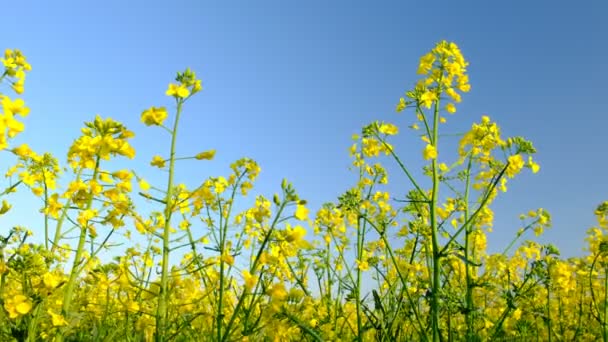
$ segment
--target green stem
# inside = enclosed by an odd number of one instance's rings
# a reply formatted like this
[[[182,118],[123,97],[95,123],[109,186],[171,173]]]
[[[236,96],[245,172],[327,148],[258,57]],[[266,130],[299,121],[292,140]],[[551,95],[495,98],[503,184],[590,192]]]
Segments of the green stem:
[[[361,288],[361,272],[360,263],[362,262],[363,252],[364,232],[361,223],[360,217],[357,221],[357,259],[359,263],[356,272],[356,280],[355,295],[356,305],[357,327],[357,335],[356,340],[360,342],[362,341],[362,328],[361,305]]]
[[[72,198],[70,197],[66,202],[62,209],[61,215],[58,220],[56,224],[55,231],[51,248],[51,252],[54,252],[57,247],[58,249],[59,243],[60,238],[61,240],[61,234],[62,226],[67,217],[68,211],[71,206]],[[82,169],[79,169],[76,174],[76,181],[79,181],[82,173]]]
[[[86,239],[88,223],[84,227],[80,227],[80,234],[75,256],[69,278],[64,295],[62,310],[63,315],[67,318],[70,313],[71,303],[74,289],[81,265]],[[97,178],[100,161],[99,154],[96,157],[95,167],[92,178],[93,180]],[[89,193],[90,197],[87,201],[85,211],[91,209],[93,201],[93,194]],[[62,339],[61,333],[59,339]]]
[[[229,202],[227,202],[228,207],[226,215],[224,218],[224,210],[221,204],[221,200],[218,195],[218,203],[220,215],[219,229],[220,239],[219,243],[220,261],[219,291],[219,297],[217,305],[218,305],[216,316],[217,334],[217,341],[222,341],[222,327],[224,315],[223,313],[225,270],[225,262],[223,258],[225,253],[229,220],[238,184],[244,174],[242,174],[234,184]]]
[[[431,313],[432,331],[433,341],[436,342],[440,341],[439,321],[440,317],[439,299],[440,283],[441,257],[439,249],[437,216],[436,212],[436,208],[438,200],[439,182],[439,175],[437,171],[438,167],[437,162],[437,158],[432,158],[432,187],[431,198],[429,204],[431,232],[432,256],[433,260],[432,281]],[[433,126],[431,143],[436,150],[438,150],[438,134],[440,99],[438,98],[435,102],[433,120]]]
[[[167,329],[168,299],[169,266],[170,244],[170,226],[173,207],[172,201],[174,177],[175,159],[175,150],[178,125],[182,110],[183,100],[178,98],[177,105],[176,116],[174,122],[172,133],[169,162],[169,171],[167,187],[165,199],[165,208],[164,212],[165,218],[165,224],[163,230],[162,243],[163,241],[161,280],[156,317],[155,342],[164,342]]]
[[[45,212],[44,218],[44,222],[45,242],[45,249],[48,250],[49,248],[49,214]],[[44,170],[42,172],[44,188],[44,200],[45,208],[48,207],[48,187],[46,182],[46,178]]]
[[[467,332],[466,337],[467,341],[471,341],[473,338],[473,333],[474,317],[473,312],[474,308],[473,295],[473,285],[471,275],[471,266],[469,263],[470,237],[472,231],[468,225],[465,229],[465,262],[466,284],[466,298],[465,319]],[[472,165],[472,156],[469,157],[466,173],[466,179],[464,199],[464,207],[465,205],[464,215],[465,223],[469,218],[469,203],[470,181],[470,173]]]

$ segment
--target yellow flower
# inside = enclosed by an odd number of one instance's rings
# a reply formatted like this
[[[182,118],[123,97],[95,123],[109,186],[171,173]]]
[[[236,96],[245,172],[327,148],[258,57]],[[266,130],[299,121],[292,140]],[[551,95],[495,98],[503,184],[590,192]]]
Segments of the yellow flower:
[[[437,152],[436,148],[432,145],[428,143],[423,151],[423,157],[425,160],[434,159],[437,157]]]
[[[21,99],[16,99],[12,102],[8,96],[2,96],[1,99],[2,99],[1,104],[5,111],[5,115],[11,115],[17,114],[23,117],[27,116],[31,110],[25,106],[25,102]]]
[[[30,147],[26,144],[23,144],[18,147],[14,148],[12,151],[13,153],[20,157],[27,157],[33,154],[33,152]]]
[[[306,234],[306,230],[302,227],[298,226],[293,227],[295,228],[287,227],[284,233],[285,242],[286,241],[290,243],[299,244]]]
[[[198,92],[202,90],[202,84],[201,80],[196,80],[192,88],[192,92],[193,94]]]
[[[127,309],[131,312],[138,312],[140,309],[140,304],[135,301],[129,300],[126,304]]]
[[[448,113],[454,113],[456,112],[456,108],[454,104],[452,103],[448,103],[445,108]]]
[[[234,257],[228,253],[224,253],[221,257],[221,261],[222,261],[230,265],[233,265],[234,263]]]
[[[461,102],[461,98],[460,94],[459,94],[452,88],[447,88],[446,90],[446,94],[452,98],[455,102],[459,103]]]
[[[59,284],[61,280],[61,277],[55,274],[47,272],[43,276],[43,282],[46,288],[51,289],[55,289]]]
[[[528,164],[531,169],[533,173],[537,173],[540,169],[540,168],[539,164],[535,163],[532,159],[532,156],[529,156],[528,159]]]
[[[435,92],[428,90],[420,96],[420,100],[421,104],[427,108],[431,108],[432,103],[437,100],[437,96]]]
[[[200,160],[212,160],[214,157],[216,153],[216,151],[217,150],[213,149],[211,150],[210,150],[198,153],[195,157],[195,159]]]
[[[150,188],[150,184],[142,178],[142,179],[139,180],[139,186],[142,191],[148,191]]]
[[[272,286],[267,292],[268,295],[274,300],[282,301],[282,300],[286,299],[286,298],[288,294],[283,284],[279,283]]]
[[[159,168],[164,168],[166,163],[165,158],[164,160],[161,156],[155,155],[157,156],[154,156],[150,164]]]
[[[67,325],[67,322],[63,316],[54,312],[50,309],[46,311],[51,317],[53,326],[60,326]]]
[[[357,267],[360,271],[367,271],[369,269],[369,265],[367,261],[362,261],[357,259],[356,261]]]
[[[407,106],[406,102],[404,98],[400,98],[399,103],[396,107],[396,111],[399,112],[403,111],[406,107]]]
[[[245,288],[249,290],[250,290],[257,284],[258,278],[250,273],[250,272],[246,270],[242,272]]]
[[[309,211],[304,205],[298,204],[296,208],[295,215],[294,213],[295,218],[302,221],[308,219],[308,215]]]
[[[432,68],[434,61],[435,63],[436,57],[431,53],[427,53],[427,54],[422,57],[421,56],[419,67],[417,73],[420,74],[427,74]]]
[[[58,218],[59,216],[59,212],[63,207],[63,205],[59,202],[58,197],[59,199],[59,194],[55,193],[48,198],[48,202],[46,208],[44,209],[44,213],[54,218]]]
[[[465,93],[470,91],[471,87],[471,85],[469,84],[459,84],[457,87],[460,91],[465,92]]]
[[[185,85],[169,84],[166,94],[168,96],[172,96],[178,98],[183,98],[187,97],[190,93],[186,86]]]
[[[27,314],[32,308],[32,303],[30,299],[23,295],[17,295],[12,298],[5,299],[4,307],[9,314],[10,319],[14,319],[22,315]]]
[[[398,127],[392,124],[387,123],[383,123],[378,127],[379,132],[388,135],[396,135],[398,132]]]
[[[6,200],[3,200],[2,202],[2,206],[0,208],[0,215],[2,215],[8,212],[12,207]]]
[[[155,125],[159,126],[163,124],[164,120],[166,119],[168,115],[167,111],[165,107],[151,107],[144,111],[141,116],[141,120],[144,124],[148,126]]]
[[[218,177],[214,183],[215,191],[218,195],[219,194],[223,193],[228,185],[229,185],[227,180],[224,177],[220,176],[221,177]]]
[[[524,166],[524,161],[521,155],[519,154],[515,154],[517,155],[510,156],[508,159],[509,166],[508,166],[506,171],[506,175],[511,178],[518,174]]]
[[[78,223],[83,227],[87,226],[88,222],[96,216],[97,216],[97,210],[91,209],[86,209],[88,210],[81,211],[77,219]]]

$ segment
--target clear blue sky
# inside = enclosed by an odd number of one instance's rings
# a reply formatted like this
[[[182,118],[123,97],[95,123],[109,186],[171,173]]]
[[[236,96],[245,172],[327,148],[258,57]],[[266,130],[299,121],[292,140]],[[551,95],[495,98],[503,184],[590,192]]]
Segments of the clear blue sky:
[[[532,140],[539,151],[540,174],[520,177],[495,204],[496,226],[489,247],[498,249],[518,228],[517,214],[541,206],[553,213],[554,225],[543,240],[555,241],[565,255],[580,254],[585,230],[594,224],[593,210],[600,201],[608,199],[606,133],[608,122],[604,105],[608,80],[606,2],[538,1],[415,1],[375,2],[351,1],[19,1],[3,7],[1,48],[21,48],[34,68],[26,82],[25,100],[32,109],[24,132],[14,143],[28,142],[37,151],[49,150],[62,157],[84,122],[99,114],[121,120],[137,134],[134,144],[140,161],[124,165],[144,169],[153,154],[167,153],[164,132],[146,127],[138,121],[143,108],[173,104],[163,93],[176,72],[190,66],[203,79],[204,91],[187,105],[178,146],[181,155],[191,155],[210,148],[218,149],[214,162],[182,164],[181,179],[190,181],[228,173],[229,162],[246,155],[259,161],[263,170],[255,192],[269,195],[278,190],[283,176],[292,181],[303,198],[308,198],[314,211],[322,202],[331,201],[352,184],[347,151],[351,135],[372,120],[392,121],[403,127],[397,150],[413,165],[419,165],[421,145],[405,127],[413,122],[412,113],[397,114],[393,111],[400,95],[415,82],[418,58],[442,38],[458,43],[469,62],[472,88],[446,129],[458,133],[485,114],[502,124],[504,135],[522,135]],[[34,229],[42,222],[15,216],[32,214],[20,207],[7,222],[24,222]],[[8,155],[4,156],[1,167],[6,167]]]

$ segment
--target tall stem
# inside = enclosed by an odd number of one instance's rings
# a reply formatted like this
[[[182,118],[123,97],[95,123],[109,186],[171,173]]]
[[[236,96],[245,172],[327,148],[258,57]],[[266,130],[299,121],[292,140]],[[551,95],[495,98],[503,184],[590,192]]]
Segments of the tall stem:
[[[160,342],[165,341],[165,337],[167,321],[168,307],[168,291],[169,269],[170,239],[170,227],[173,208],[172,198],[173,194],[175,154],[175,148],[177,135],[178,125],[182,109],[183,99],[178,99],[176,114],[173,127],[169,159],[169,171],[165,202],[165,208],[164,212],[165,220],[165,224],[163,230],[163,239],[161,280],[156,317],[156,324],[155,341]]]
[[[471,275],[471,266],[469,262],[470,242],[471,227],[470,223],[465,229],[465,262],[466,284],[466,304],[465,317],[467,332],[467,341],[471,341],[473,338],[473,332],[474,318],[473,311],[474,307],[473,298],[473,287]],[[472,156],[469,157],[466,174],[466,179],[464,201],[465,210],[464,211],[464,217],[466,223],[469,219],[469,203],[470,181],[470,174],[472,163]]]
[[[360,217],[357,221],[357,259],[359,263],[356,272],[356,284],[355,293],[356,305],[357,327],[357,341],[362,341],[362,328],[361,305],[361,287],[361,269],[360,265],[363,261],[363,253],[364,233]]]
[[[49,248],[49,214],[45,212],[44,218],[45,240],[45,249],[48,250]],[[48,207],[48,188],[46,180],[45,172],[43,169],[42,173],[44,188],[44,200],[45,208]]]
[[[73,262],[69,278],[64,295],[62,307],[63,315],[67,317],[69,315],[73,293],[77,278],[82,265],[81,264],[85,246],[88,223],[84,227],[80,227],[80,234],[75,256]],[[95,167],[92,178],[94,180],[97,178],[100,161],[99,154],[96,158]],[[91,192],[86,204],[85,210],[90,210],[93,202],[93,195]]]
[[[440,340],[439,323],[440,314],[439,309],[440,273],[441,268],[440,261],[441,256],[440,254],[438,236],[438,228],[436,210],[438,200],[439,182],[439,175],[437,171],[438,167],[437,162],[437,158],[432,158],[432,188],[431,199],[429,203],[430,209],[430,221],[432,237],[432,253],[433,263],[432,298],[431,305],[433,341],[436,342]],[[439,96],[434,107],[433,126],[431,143],[438,152],[438,132],[440,100]],[[437,93],[441,93],[439,88]]]

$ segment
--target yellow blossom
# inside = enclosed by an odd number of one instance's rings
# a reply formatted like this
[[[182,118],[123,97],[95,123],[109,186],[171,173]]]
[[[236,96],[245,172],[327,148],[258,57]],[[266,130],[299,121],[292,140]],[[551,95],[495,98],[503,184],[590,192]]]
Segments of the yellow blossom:
[[[250,290],[256,285],[258,280],[257,276],[252,275],[248,270],[244,270],[242,273],[244,281],[244,284],[247,289]]]
[[[169,84],[166,94],[168,96],[172,96],[178,98],[187,98],[190,93],[186,86],[185,85]]]
[[[287,227],[284,233],[284,237],[286,242],[297,244],[303,239],[306,234],[306,230],[302,227],[300,226],[296,226],[292,228],[291,227]]]
[[[52,325],[56,327],[58,326],[62,326],[67,325],[67,322],[63,316],[63,315],[55,313],[53,310],[50,309],[46,311],[51,317]]]
[[[213,149],[211,150],[210,150],[198,153],[195,157],[195,159],[200,160],[212,160],[214,157],[216,153],[216,151],[217,150]]]
[[[434,91],[428,90],[427,89],[420,97],[420,99],[421,105],[426,107],[427,108],[431,108],[432,103],[437,100],[437,95]]]
[[[32,309],[32,301],[27,297],[23,295],[19,294],[14,296],[15,297],[5,299],[4,303],[4,307],[8,313],[10,318],[13,319],[26,314]]]
[[[380,133],[388,135],[396,135],[398,132],[398,127],[392,124],[386,123],[384,123],[380,125],[378,129]]]
[[[166,160],[160,156],[156,155],[155,155],[150,163],[152,165],[150,166],[155,166],[159,168],[164,168],[166,163]]]
[[[531,169],[533,173],[537,173],[540,169],[540,168],[539,164],[538,164],[533,161],[532,156],[529,156],[528,159],[528,165]]]
[[[33,152],[30,147],[26,144],[23,144],[17,147],[12,150],[17,156],[22,157],[27,157],[33,154]]]
[[[138,183],[141,190],[144,191],[148,191],[150,189],[150,185],[147,181],[142,178],[143,179],[140,179]]]
[[[56,274],[46,272],[43,276],[43,282],[45,286],[49,289],[55,289],[59,284],[61,280],[61,277]]]
[[[514,177],[515,175],[519,173],[524,166],[524,161],[521,155],[520,154],[516,154],[509,157],[508,160],[509,165],[508,166],[505,173],[510,178]]]
[[[454,104],[452,103],[448,103],[445,108],[448,113],[454,113],[456,112],[456,108]]]
[[[234,257],[230,254],[228,253],[224,253],[221,257],[221,261],[222,261],[230,265],[233,265],[234,263]]]
[[[366,261],[362,261],[357,259],[356,261],[357,267],[360,271],[367,271],[369,268],[369,263]]]
[[[423,151],[423,158],[426,160],[432,159],[436,159],[437,157],[437,152],[435,147],[431,144],[427,144],[424,150]]]
[[[301,220],[307,220],[309,211],[304,205],[298,204],[297,205],[296,210],[294,215],[296,219]]]
[[[2,206],[0,208],[0,215],[2,215],[8,212],[12,207],[6,200],[3,200],[2,202]]]
[[[164,120],[166,119],[168,115],[167,111],[165,107],[151,107],[144,111],[141,116],[141,120],[144,124],[148,126],[155,125],[159,126],[163,124]]]

